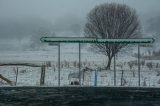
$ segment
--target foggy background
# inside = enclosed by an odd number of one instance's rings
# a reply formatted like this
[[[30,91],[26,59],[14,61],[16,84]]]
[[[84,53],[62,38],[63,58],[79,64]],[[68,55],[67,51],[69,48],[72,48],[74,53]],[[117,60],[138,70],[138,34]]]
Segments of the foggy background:
[[[90,10],[97,5],[104,3],[116,2],[117,3],[127,4],[136,10],[139,16],[140,22],[141,20],[142,29],[144,37],[153,36],[156,38],[159,38],[160,30],[160,0],[105,0],[0,0],[0,51],[6,50],[4,51],[17,50],[40,50],[43,45],[38,39],[42,36],[61,36],[66,37],[73,36],[78,37],[83,36],[83,29],[86,21],[86,17]]]

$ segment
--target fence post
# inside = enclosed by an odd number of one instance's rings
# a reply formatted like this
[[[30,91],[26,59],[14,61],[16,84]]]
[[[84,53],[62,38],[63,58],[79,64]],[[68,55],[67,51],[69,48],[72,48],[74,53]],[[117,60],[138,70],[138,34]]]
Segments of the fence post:
[[[18,73],[18,68],[17,66],[16,75],[16,80],[15,85],[17,85]]]
[[[97,86],[97,69],[95,69],[95,77],[94,86]]]
[[[44,85],[45,79],[45,65],[42,65],[41,68],[41,75],[40,82],[40,86]]]

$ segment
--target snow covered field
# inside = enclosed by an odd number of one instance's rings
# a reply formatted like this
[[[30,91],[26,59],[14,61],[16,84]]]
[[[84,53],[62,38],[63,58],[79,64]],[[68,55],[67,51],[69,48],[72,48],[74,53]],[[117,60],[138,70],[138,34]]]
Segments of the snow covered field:
[[[34,68],[23,66],[17,66],[19,71],[18,75],[17,86],[39,86],[40,84],[40,72],[41,72],[40,68]],[[158,87],[160,87],[160,76],[158,76],[158,72],[155,70],[151,71],[142,69],[141,74],[141,86]],[[113,78],[114,73],[113,70],[107,70],[109,71],[101,70],[103,71],[98,71],[97,76],[97,85],[100,86],[113,86],[114,79]],[[48,67],[50,68],[46,68],[45,82],[45,86],[57,86],[58,84],[58,72],[57,68],[55,69],[52,67]],[[132,72],[129,70],[124,70],[123,81],[123,86],[138,86],[138,77],[137,70],[135,70],[135,76],[133,76],[133,72]],[[60,76],[62,86],[68,86],[73,79],[70,79],[68,78],[69,74],[77,72],[78,74],[78,68],[62,68],[61,71],[61,78]],[[15,66],[7,66],[9,67],[4,66],[2,67],[1,65],[0,70],[0,74],[1,74],[12,81],[16,82],[16,79]],[[83,85],[86,86],[94,86],[94,81],[95,76],[94,71],[89,71],[91,72],[85,72],[84,82]],[[117,71],[116,73],[117,79],[116,77],[117,82],[117,86],[121,86],[121,82],[122,72],[121,70],[115,70]],[[8,86],[6,85],[8,84],[1,80],[1,85],[5,85]],[[74,79],[77,80],[79,79]]]
[[[19,52],[15,51],[7,51],[9,52],[4,51],[0,52],[0,63],[32,63],[41,65],[46,63],[49,62],[51,66],[50,67],[46,67],[45,80],[45,85],[43,86],[57,86],[58,84],[58,76],[57,49],[58,48],[54,47],[55,51],[23,51]],[[17,87],[18,86],[40,86],[41,68],[41,67],[18,66],[0,66],[0,74],[12,81],[16,83],[16,71],[18,67]],[[96,54],[89,52],[87,52],[83,47],[82,54],[82,69],[86,67],[92,68],[93,70],[98,69],[97,76],[97,86],[114,86],[114,79],[113,62],[112,65],[111,70],[107,70],[99,69],[100,68],[104,68],[107,62],[106,57],[100,54]],[[138,86],[138,66],[133,64],[132,68],[130,68],[127,62],[131,61],[135,61],[138,60],[130,55],[132,54],[127,54],[129,55],[123,56],[124,57],[118,56],[116,59],[116,85],[119,86]],[[70,85],[71,81],[75,81],[76,79],[78,82],[78,78],[75,78],[69,77],[71,74],[80,72],[79,71],[78,66],[78,51],[76,46],[69,49],[64,46],[64,47],[61,48],[61,71],[60,69],[61,75],[60,79],[61,81],[61,86],[66,86]],[[154,61],[146,61],[141,68],[141,73],[140,77],[141,81],[141,86],[156,87],[160,87],[160,67],[155,65],[158,64],[156,63],[160,64],[160,61],[156,60],[156,61],[152,60]],[[81,77],[81,83],[85,86],[94,86],[95,80],[95,71],[87,71],[84,73],[84,77],[85,78]],[[0,86],[9,86],[6,82],[0,79]],[[150,68],[147,66],[148,62],[152,62],[152,67]]]

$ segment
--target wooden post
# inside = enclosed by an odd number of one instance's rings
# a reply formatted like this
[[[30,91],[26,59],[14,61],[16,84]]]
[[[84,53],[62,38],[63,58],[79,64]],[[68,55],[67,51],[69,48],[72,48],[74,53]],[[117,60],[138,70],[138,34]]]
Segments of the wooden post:
[[[12,81],[0,74],[0,78],[5,81],[12,86],[12,84],[13,86]]]
[[[121,86],[125,85],[124,84],[124,79],[123,78],[124,74],[124,70],[122,68],[121,72],[122,70],[121,77]]]
[[[84,85],[84,83],[85,71],[83,69],[82,73],[83,71],[83,81],[82,85]]]
[[[17,66],[16,75],[16,80],[15,85],[17,85],[18,73],[18,68]]]
[[[45,81],[45,65],[42,65],[41,68],[41,75],[40,82],[40,86],[43,86]]]
[[[97,69],[95,69],[95,77],[94,86],[97,86]]]

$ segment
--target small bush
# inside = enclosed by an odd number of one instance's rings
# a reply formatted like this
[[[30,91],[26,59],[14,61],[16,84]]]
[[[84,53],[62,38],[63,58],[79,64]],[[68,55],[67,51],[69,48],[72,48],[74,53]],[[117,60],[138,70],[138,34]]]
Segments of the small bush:
[[[147,64],[146,62],[146,65],[149,69],[150,71],[153,67],[153,66],[152,62],[148,62]]]

